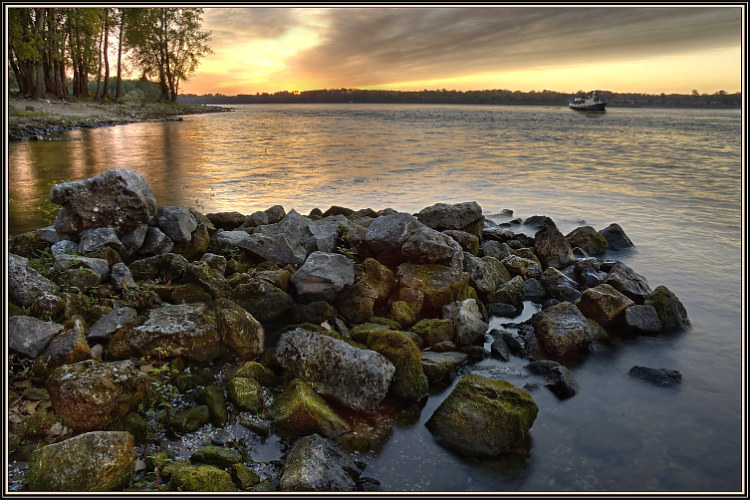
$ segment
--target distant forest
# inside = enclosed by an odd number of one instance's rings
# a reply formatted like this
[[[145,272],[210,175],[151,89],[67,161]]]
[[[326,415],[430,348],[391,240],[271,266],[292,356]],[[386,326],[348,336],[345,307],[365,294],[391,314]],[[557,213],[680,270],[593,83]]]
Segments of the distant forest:
[[[392,103],[415,104],[462,104],[541,105],[554,106],[565,105],[572,96],[569,94],[546,90],[526,92],[505,90],[482,90],[476,91],[438,90],[404,91],[345,89],[326,89],[300,92],[283,91],[272,93],[243,94],[232,96],[217,94],[196,95],[192,94],[183,94],[179,96],[179,102],[191,104],[215,104],[220,105],[276,103]],[[630,107],[643,106],[706,107],[723,107],[732,108],[741,106],[741,93],[730,94],[722,91],[712,94],[704,94],[694,91],[690,94],[661,94],[655,95],[631,93],[617,93],[605,91],[597,91],[598,95],[607,101],[610,106]],[[580,91],[575,95],[586,95],[590,92]]]

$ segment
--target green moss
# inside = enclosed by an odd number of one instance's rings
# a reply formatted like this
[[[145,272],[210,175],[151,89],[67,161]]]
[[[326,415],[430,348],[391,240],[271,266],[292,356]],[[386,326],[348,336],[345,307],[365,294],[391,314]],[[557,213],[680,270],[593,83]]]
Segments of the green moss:
[[[294,379],[282,394],[275,399],[270,409],[270,416],[274,425],[279,428],[297,435],[305,435],[315,433],[328,437],[337,435],[350,429],[348,424],[335,413],[322,397],[315,392],[311,386],[301,379]]]
[[[426,395],[429,387],[428,379],[423,372],[422,367],[420,350],[408,336],[403,332],[391,330],[376,330],[369,335],[367,344],[369,348],[379,353],[394,364],[396,369],[390,388],[391,392],[396,396],[406,400],[415,401]]]
[[[276,376],[274,372],[262,364],[255,361],[249,361],[244,364],[235,372],[234,377],[239,377],[252,378],[258,381],[262,386],[274,386],[278,385],[279,381],[278,377]]]
[[[259,483],[260,483],[260,478],[252,469],[240,463],[236,463],[231,466],[230,471],[232,477],[241,490],[248,490]]]
[[[227,392],[231,401],[242,411],[248,411],[254,413],[262,411],[264,405],[263,392],[261,384],[253,378],[239,377],[234,377],[226,383]]]
[[[227,468],[235,464],[243,461],[242,455],[237,451],[233,449],[220,446],[209,445],[200,448],[193,453],[190,458],[191,462],[197,462],[205,464],[212,465],[223,468]]]
[[[209,465],[201,465],[192,467],[183,467],[173,474],[170,481],[170,489],[174,491],[236,491],[236,488],[229,473],[225,471]]]

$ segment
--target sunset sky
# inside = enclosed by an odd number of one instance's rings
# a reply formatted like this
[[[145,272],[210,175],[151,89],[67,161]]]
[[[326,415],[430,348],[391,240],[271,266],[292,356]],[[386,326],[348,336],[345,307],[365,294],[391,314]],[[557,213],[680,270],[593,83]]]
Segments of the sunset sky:
[[[602,89],[617,92],[668,93],[713,93],[720,90],[736,93],[742,89],[743,61],[743,13],[740,7],[540,7],[369,7],[302,8],[238,7],[204,9],[204,28],[212,32],[211,46],[215,54],[205,57],[195,75],[182,85],[182,93],[221,93],[227,95],[337,88],[412,90],[433,89],[466,90],[499,89],[574,92],[578,90]]]

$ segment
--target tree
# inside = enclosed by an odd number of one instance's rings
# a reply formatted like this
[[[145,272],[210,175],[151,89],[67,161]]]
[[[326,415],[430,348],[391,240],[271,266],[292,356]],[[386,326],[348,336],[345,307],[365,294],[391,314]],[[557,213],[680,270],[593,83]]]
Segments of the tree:
[[[122,62],[123,42],[123,38],[125,26],[125,9],[120,8],[120,18],[119,39],[118,50],[117,73],[116,81],[115,102],[120,102],[122,98]]]

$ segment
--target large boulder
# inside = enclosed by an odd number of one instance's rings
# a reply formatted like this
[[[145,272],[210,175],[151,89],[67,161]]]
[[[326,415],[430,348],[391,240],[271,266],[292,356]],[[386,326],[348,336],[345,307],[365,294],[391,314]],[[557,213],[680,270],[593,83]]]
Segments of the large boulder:
[[[635,304],[632,300],[616,290],[611,286],[604,283],[593,288],[589,288],[583,292],[577,304],[578,309],[587,317],[592,319],[602,326],[607,327],[614,323],[622,314],[625,310]]]
[[[113,362],[98,362],[94,360],[86,360],[77,363],[60,366],[51,373],[46,383],[53,408],[64,424],[79,432],[105,428],[130,412],[146,397],[149,390],[148,378],[142,373],[128,360]]]
[[[644,303],[655,308],[660,322],[663,328],[668,331],[675,330],[686,330],[691,327],[691,323],[689,319],[685,308],[679,300],[666,286],[660,285],[650,294],[646,298]]]
[[[428,227],[441,231],[446,230],[460,230],[476,236],[481,240],[483,232],[484,220],[481,208],[475,201],[455,204],[438,203],[423,209],[416,215],[417,219]]]
[[[538,343],[548,354],[554,357],[560,357],[567,353],[584,349],[597,338],[595,333],[591,328],[585,317],[575,305],[569,302],[560,302],[533,315],[531,320]]]
[[[410,337],[401,331],[389,330],[376,330],[369,334],[367,342],[368,348],[381,354],[394,365],[395,371],[390,388],[392,394],[404,400],[415,401],[427,395],[429,383],[422,369],[420,350]]]
[[[424,294],[424,302],[423,306],[425,314],[440,311],[443,305],[461,299],[466,292],[469,279],[469,274],[451,267],[437,264],[423,264],[403,263],[397,267],[397,277],[400,286],[419,291]]]
[[[476,374],[470,374],[460,380],[449,395],[438,407],[426,423],[427,427],[440,444],[467,456],[489,457],[498,455],[525,437],[532,426],[538,413],[537,405],[528,393],[503,380],[495,380]]]
[[[416,263],[441,263],[450,264],[451,260],[458,254],[463,252],[460,245],[454,240],[448,236],[440,232],[425,226],[419,226],[412,230],[408,237],[401,247],[401,254],[406,260]]]
[[[17,302],[23,306],[31,306],[36,298],[46,292],[52,292],[58,287],[51,281],[43,276],[37,271],[29,266],[27,258],[8,253],[8,291],[10,298]]]
[[[262,325],[246,310],[228,299],[218,299],[215,304],[216,325],[223,342],[237,353],[241,358],[250,359],[259,355],[263,350],[265,337]]]
[[[175,243],[182,243],[190,241],[192,233],[197,227],[198,224],[193,214],[187,208],[178,206],[159,206],[156,213],[156,221],[159,228],[166,235]]]
[[[76,236],[87,228],[112,227],[120,234],[130,232],[140,224],[148,223],[155,214],[156,202],[150,187],[144,178],[134,171],[122,169],[114,169],[91,178],[79,181],[73,181],[55,185],[50,192],[50,201],[62,206],[54,225],[57,232],[62,235]]]
[[[360,349],[342,341],[305,329],[297,328],[283,334],[278,341],[275,353],[276,360],[281,366],[295,376],[307,381],[318,393],[332,397],[351,409],[373,411],[386,395],[395,371],[393,364],[381,355],[373,351]]]
[[[203,303],[169,305],[151,310],[145,323],[132,329],[126,339],[127,343],[141,355],[150,356],[182,357],[199,362],[205,362],[210,361],[224,352],[225,348],[218,330],[214,313]]]
[[[344,289],[353,285],[355,276],[354,267],[354,261],[343,255],[315,251],[309,255],[305,262],[292,277],[291,281],[295,288],[299,298],[304,301],[313,301],[317,300],[334,301]]]
[[[135,470],[135,454],[133,446],[133,437],[130,433],[122,431],[98,431],[84,433],[60,442],[40,447],[33,452],[29,460],[26,480],[29,491],[56,491],[69,492],[122,490],[133,478]]]
[[[637,304],[643,304],[645,299],[652,291],[645,277],[637,273],[622,262],[616,262],[612,267],[604,280],[604,283],[610,285],[617,290],[630,298]]]
[[[8,319],[8,346],[10,350],[24,354],[29,357],[34,358],[44,351],[51,339],[59,332],[63,329],[62,325],[52,322],[45,322],[36,318],[28,316],[13,316]]]
[[[309,384],[303,380],[297,378],[292,381],[282,393],[275,398],[268,412],[269,418],[276,427],[294,435],[306,435],[315,433],[332,438],[337,436],[349,430],[349,426],[326,402],[321,396],[317,394]]]
[[[397,212],[392,214],[380,216],[372,221],[368,228],[365,236],[365,240],[371,252],[376,256],[377,260],[389,264],[393,264],[401,260],[401,248],[418,224],[417,220],[410,214]]]
[[[570,265],[575,263],[571,247],[568,241],[556,227],[548,225],[544,225],[535,235],[534,251],[544,268],[551,267],[558,269],[562,269]]]
[[[353,460],[338,447],[335,443],[316,434],[312,434],[299,439],[294,445],[286,458],[284,470],[279,482],[279,490],[284,491],[353,491],[356,486],[355,480],[359,475],[359,470]]]

